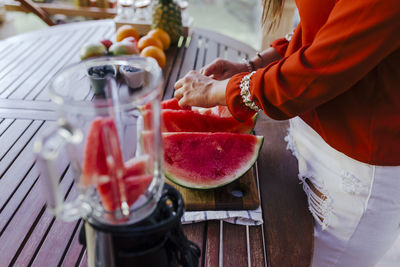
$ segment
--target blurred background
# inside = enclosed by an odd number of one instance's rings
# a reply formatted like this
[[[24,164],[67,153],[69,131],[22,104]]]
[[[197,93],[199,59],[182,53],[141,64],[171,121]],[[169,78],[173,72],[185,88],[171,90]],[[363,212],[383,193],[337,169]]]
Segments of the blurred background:
[[[260,49],[261,36],[260,33],[260,24],[261,8],[259,0],[188,0],[187,14],[193,18],[193,26],[212,30],[224,34],[248,44],[257,50]],[[12,0],[0,0],[0,17],[3,17],[3,22],[0,27],[0,40],[10,36],[44,28],[49,26],[33,13],[27,13],[16,11],[10,11],[9,5],[19,3]],[[90,19],[86,17],[76,17],[56,15],[51,17],[58,23],[65,23]],[[49,4],[58,5],[74,5],[73,0],[55,0]],[[3,7],[8,4],[7,8]]]

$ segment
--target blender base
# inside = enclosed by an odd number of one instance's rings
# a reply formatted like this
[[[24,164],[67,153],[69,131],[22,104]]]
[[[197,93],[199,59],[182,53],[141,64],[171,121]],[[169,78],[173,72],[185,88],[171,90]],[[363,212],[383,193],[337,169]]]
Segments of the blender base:
[[[198,261],[201,253],[199,247],[194,243],[187,239],[182,229],[181,220],[183,213],[183,201],[181,196],[178,191],[168,184],[164,185],[163,193],[157,206],[153,213],[145,219],[135,224],[119,226],[102,224],[92,220],[85,220],[84,227],[81,228],[79,239],[80,243],[87,247],[88,261],[89,267],[96,266],[96,267],[103,266],[109,267],[118,266],[144,266],[171,267],[178,266],[191,267],[198,266]]]

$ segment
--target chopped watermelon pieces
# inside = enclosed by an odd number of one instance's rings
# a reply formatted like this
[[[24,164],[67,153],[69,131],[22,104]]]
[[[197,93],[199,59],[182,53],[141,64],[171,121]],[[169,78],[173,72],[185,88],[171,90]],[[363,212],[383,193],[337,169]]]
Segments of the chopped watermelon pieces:
[[[251,119],[245,122],[240,122],[231,116],[222,116],[209,112],[205,113],[201,113],[195,110],[179,110],[165,109],[161,111],[162,121],[162,128],[163,132],[221,132],[244,133],[250,133],[254,126],[254,119]],[[152,130],[152,112],[148,110],[143,112],[142,112],[145,130]]]
[[[211,108],[180,107],[177,100],[175,98],[163,101],[161,103],[162,128],[163,132],[221,132],[244,133],[250,133],[254,127],[256,115],[245,122],[239,122],[233,117],[226,106],[218,106]],[[141,110],[144,122],[144,130],[152,130],[152,115],[150,103],[149,104],[142,106],[140,110]]]
[[[177,99],[173,98],[171,99],[162,101],[161,104],[161,109],[165,109],[180,110],[191,110],[191,107],[189,106],[183,107],[179,106],[178,101]],[[143,105],[140,109],[142,112],[147,110],[151,110],[151,103],[147,103],[146,105]]]
[[[149,164],[149,156],[145,155],[131,159],[124,163],[122,155],[116,127],[114,121],[110,118],[104,118],[98,117],[92,122],[86,142],[81,183],[86,186],[93,185],[97,186],[97,189],[104,207],[107,211],[114,211],[121,206],[122,201],[126,201],[128,205],[132,205],[146,190],[152,180],[153,176],[147,173],[147,169]]]
[[[140,195],[144,193],[151,182],[154,176],[147,174],[140,175],[124,177],[123,181],[123,186],[126,193],[126,201],[129,206],[136,202]],[[116,209],[121,207],[121,198],[117,197],[121,194],[118,187],[113,187],[112,181],[106,183],[98,184],[97,188],[101,198],[104,208],[108,211],[115,211]]]

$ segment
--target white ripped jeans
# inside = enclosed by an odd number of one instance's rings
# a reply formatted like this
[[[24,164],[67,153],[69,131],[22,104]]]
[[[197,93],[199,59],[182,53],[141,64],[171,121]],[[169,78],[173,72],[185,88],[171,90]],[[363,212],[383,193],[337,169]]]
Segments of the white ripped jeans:
[[[299,169],[299,176],[308,198],[309,208],[315,220],[314,233],[314,249],[312,267],[336,266],[351,267],[361,267],[374,266],[392,245],[400,233],[400,166],[374,166],[357,161],[330,147],[319,135],[300,118],[296,117],[290,120],[289,134],[286,138],[289,148],[298,159]],[[316,189],[320,192],[315,193]]]

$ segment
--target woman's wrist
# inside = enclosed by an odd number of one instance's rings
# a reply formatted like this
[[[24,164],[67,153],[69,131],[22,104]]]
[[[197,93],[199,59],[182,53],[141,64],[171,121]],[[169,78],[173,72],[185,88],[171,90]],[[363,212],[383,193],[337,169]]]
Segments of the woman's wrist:
[[[258,52],[251,60],[256,70],[260,68],[263,68],[269,65],[271,62],[276,61],[281,59],[281,58],[280,54],[273,48],[271,47],[261,52]]]
[[[226,105],[226,100],[225,93],[226,89],[229,79],[227,79],[225,80],[217,81],[215,82],[215,86],[213,86],[213,92],[211,95],[216,98],[215,99],[210,101],[217,103],[215,104],[218,105]]]
[[[237,73],[249,72],[249,70],[248,63],[244,60],[243,59],[240,63],[236,63],[238,64],[238,69]]]

